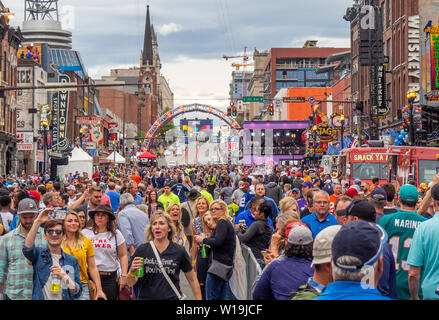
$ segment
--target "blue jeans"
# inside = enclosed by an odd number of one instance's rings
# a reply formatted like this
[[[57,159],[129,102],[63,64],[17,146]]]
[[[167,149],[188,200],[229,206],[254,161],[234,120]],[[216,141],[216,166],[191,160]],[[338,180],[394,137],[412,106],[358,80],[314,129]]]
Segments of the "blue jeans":
[[[82,291],[81,296],[77,299],[80,300],[90,300],[90,296],[89,292],[88,283],[82,283]]]
[[[214,275],[208,273],[207,275],[205,287],[206,293],[206,300],[237,300],[231,291],[228,281],[224,281],[224,280]]]

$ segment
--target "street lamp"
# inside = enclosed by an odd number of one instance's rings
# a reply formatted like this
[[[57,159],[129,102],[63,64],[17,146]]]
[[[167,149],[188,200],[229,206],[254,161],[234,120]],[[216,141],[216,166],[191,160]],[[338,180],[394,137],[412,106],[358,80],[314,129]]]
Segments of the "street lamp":
[[[344,129],[345,117],[343,113],[340,117],[341,127],[341,146],[340,150],[343,150],[343,143]]]
[[[411,146],[415,145],[414,123],[413,116],[413,104],[416,98],[416,92],[413,90],[412,90],[407,93],[407,100],[408,98],[410,112],[409,117],[409,130],[410,144]]]

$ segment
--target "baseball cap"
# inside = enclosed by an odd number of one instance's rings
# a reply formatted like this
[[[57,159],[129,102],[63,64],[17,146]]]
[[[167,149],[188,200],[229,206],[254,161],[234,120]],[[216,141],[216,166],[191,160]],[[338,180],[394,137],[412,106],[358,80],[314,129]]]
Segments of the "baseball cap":
[[[31,213],[35,213],[38,214],[38,209],[34,200],[29,198],[25,198],[20,201],[17,208],[17,214]]]
[[[337,267],[341,269],[353,272],[358,271],[365,266],[372,266],[379,258],[381,256],[384,245],[387,239],[387,235],[381,227],[374,223],[358,220],[343,225],[335,236],[333,240],[331,251],[332,253],[332,260]],[[350,265],[342,264],[340,259],[345,256],[351,256],[359,259],[361,263]]]
[[[412,185],[407,184],[402,186],[401,187],[399,193],[400,198],[404,201],[409,202],[417,202],[419,194],[417,189],[416,187]]]
[[[323,183],[326,184],[330,184],[333,182],[329,179],[328,179]]]
[[[388,200],[387,199],[387,194],[385,190],[381,187],[380,186],[376,186],[370,194],[369,196],[371,200],[379,202]]]
[[[434,200],[439,201],[439,184],[434,185],[431,189],[431,196]]]
[[[374,207],[366,200],[362,199],[354,199],[349,205],[346,209],[346,215],[356,216],[357,217],[364,220],[371,222],[375,222],[376,218],[376,211]]]
[[[359,195],[358,191],[354,188],[349,188],[346,192],[346,196],[353,198],[354,196],[358,196]]]
[[[285,235],[287,238],[290,232],[293,227],[299,225],[305,226],[307,225],[299,221],[295,221],[297,222],[292,222],[287,225],[285,229]]]
[[[342,225],[334,225],[326,228],[319,232],[316,237],[314,241],[313,248],[313,258],[312,262],[311,267],[316,264],[320,264],[327,263],[331,261],[331,248],[333,240],[335,236],[340,229]]]
[[[299,172],[297,172],[296,177],[301,177],[301,173]]]
[[[40,194],[38,192],[34,191],[29,191],[29,196],[34,199],[39,200],[41,199]]]
[[[295,245],[305,245],[309,244],[313,242],[312,232],[311,231],[308,227],[301,225],[297,225],[293,226],[288,235],[288,243]]]
[[[424,190],[426,190],[428,187],[427,183],[423,182],[422,184],[421,182],[420,188]]]
[[[300,189],[298,188],[293,188],[291,191],[293,192],[300,193]]]
[[[309,187],[313,188],[314,186],[312,182],[308,180],[304,181],[301,183],[301,186]]]
[[[354,180],[355,185],[356,184],[361,182],[362,181],[358,178]]]
[[[72,190],[76,192],[76,190],[75,186],[71,185],[70,184],[67,188],[66,186],[66,190]]]

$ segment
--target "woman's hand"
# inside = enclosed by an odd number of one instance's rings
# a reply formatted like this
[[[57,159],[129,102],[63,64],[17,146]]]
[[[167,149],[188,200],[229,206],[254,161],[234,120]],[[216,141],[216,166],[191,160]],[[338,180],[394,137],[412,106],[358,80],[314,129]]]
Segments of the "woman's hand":
[[[207,238],[206,235],[196,235],[195,237],[195,241],[198,243],[202,243],[205,238]]]
[[[125,275],[126,276],[121,276],[119,279],[119,284],[120,290],[124,288],[125,285],[127,285],[127,276]]]
[[[275,254],[273,253],[268,249],[266,251],[265,249],[265,254],[263,255],[264,257],[264,261],[266,265],[270,263],[273,260],[277,258]]]
[[[142,268],[144,266],[144,262],[141,261],[141,257],[135,257],[133,261],[131,267],[128,273],[135,274],[136,270]]]
[[[103,289],[98,289],[96,295],[95,300],[99,299],[97,298],[103,298],[101,299],[107,300],[107,298],[105,294],[102,290]]]

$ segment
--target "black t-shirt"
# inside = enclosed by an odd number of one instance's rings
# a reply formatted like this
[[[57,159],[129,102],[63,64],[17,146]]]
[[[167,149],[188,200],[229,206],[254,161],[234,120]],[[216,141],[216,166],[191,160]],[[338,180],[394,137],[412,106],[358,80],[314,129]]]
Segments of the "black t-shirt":
[[[131,261],[136,257],[144,257],[144,276],[138,279],[139,289],[139,300],[179,300],[166,279],[162,274],[151,246],[148,242],[139,246],[136,250]],[[192,270],[192,266],[190,258],[184,247],[172,242],[160,255],[164,267],[168,275],[178,290],[181,292],[179,282],[180,270],[186,273]]]

